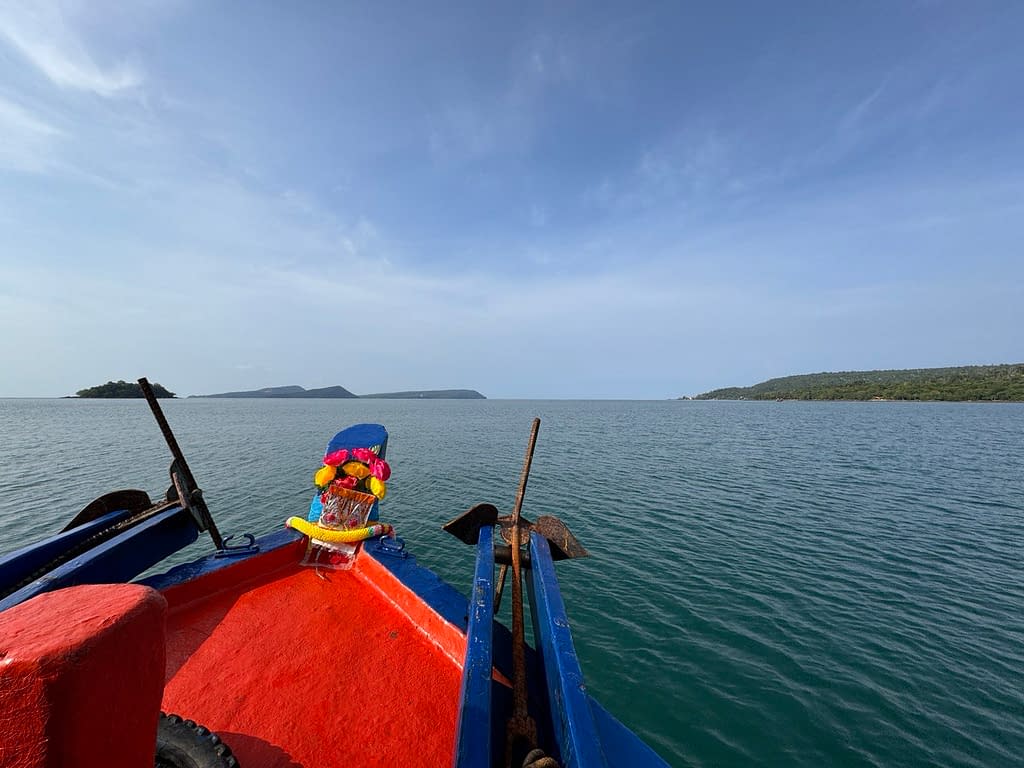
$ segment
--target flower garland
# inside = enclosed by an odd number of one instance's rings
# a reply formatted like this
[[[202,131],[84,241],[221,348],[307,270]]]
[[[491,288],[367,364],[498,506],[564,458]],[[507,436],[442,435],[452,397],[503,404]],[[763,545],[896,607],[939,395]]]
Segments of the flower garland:
[[[376,523],[359,528],[337,530],[325,528],[317,524],[292,516],[286,522],[286,526],[295,530],[313,539],[328,543],[354,543],[370,538],[378,537],[392,534],[394,528],[388,523]]]
[[[351,490],[371,494],[379,500],[384,498],[387,490],[386,483],[392,473],[387,462],[379,457],[367,448],[355,448],[350,450],[340,449],[327,454],[323,460],[323,466],[314,474],[314,483],[321,494],[321,500],[326,502],[325,496],[332,488]]]

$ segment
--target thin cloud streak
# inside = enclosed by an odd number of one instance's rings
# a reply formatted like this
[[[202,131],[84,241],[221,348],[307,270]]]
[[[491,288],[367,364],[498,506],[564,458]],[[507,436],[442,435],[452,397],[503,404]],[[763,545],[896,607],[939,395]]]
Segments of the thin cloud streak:
[[[0,143],[0,170],[6,169],[21,172],[39,173],[44,172],[53,165],[55,146],[65,133],[37,115],[17,104],[7,100],[0,94],[0,136],[4,137]]]
[[[97,64],[76,32],[70,15],[61,4],[40,0],[29,3],[7,2],[0,4],[0,38],[6,41],[41,73],[59,88],[91,92],[106,98],[117,96],[137,88],[144,80],[137,66],[123,60],[105,69]]]

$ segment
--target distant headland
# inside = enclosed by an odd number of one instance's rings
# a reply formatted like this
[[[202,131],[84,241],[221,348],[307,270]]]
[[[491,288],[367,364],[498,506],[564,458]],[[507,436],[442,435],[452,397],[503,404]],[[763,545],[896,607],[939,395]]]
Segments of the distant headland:
[[[292,385],[291,386],[269,387],[256,390],[228,392],[206,395],[191,395],[190,398],[302,398],[325,399],[355,398],[359,396],[340,386],[334,386],[307,390],[300,386]]]
[[[695,400],[829,400],[978,401],[1024,402],[1024,363],[920,369],[832,372],[798,375],[771,379],[749,387],[733,387],[714,390],[695,396]]]
[[[475,390],[463,389],[445,390],[406,391],[400,392],[366,394],[358,397],[365,399],[487,399],[484,395]]]
[[[475,390],[465,389],[435,390],[421,390],[357,395],[341,386],[334,386],[309,390],[297,385],[271,387],[248,391],[230,392],[206,395],[194,395],[189,397],[214,398],[276,398],[345,399],[349,398],[372,399],[486,399],[484,395]]]

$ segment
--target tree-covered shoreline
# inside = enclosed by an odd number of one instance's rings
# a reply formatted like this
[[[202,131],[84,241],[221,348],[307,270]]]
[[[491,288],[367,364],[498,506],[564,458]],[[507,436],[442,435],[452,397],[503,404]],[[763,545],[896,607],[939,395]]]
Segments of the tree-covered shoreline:
[[[137,382],[116,381],[109,381],[105,384],[80,390],[75,394],[80,398],[103,398],[110,399],[133,398],[144,398],[141,387]],[[175,393],[171,392],[159,384],[153,382],[152,387],[154,393],[157,398],[176,398]]]
[[[771,379],[749,387],[734,387],[718,389],[698,395],[693,399],[764,400],[850,400],[857,401],[880,400],[931,401],[1024,402],[1024,363],[1012,364],[923,369],[855,371],[807,374]]]

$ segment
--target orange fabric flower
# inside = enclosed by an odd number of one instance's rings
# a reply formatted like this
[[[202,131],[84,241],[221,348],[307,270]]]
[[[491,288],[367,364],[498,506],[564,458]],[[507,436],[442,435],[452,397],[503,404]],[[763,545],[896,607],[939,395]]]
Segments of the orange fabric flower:
[[[368,490],[379,499],[383,499],[386,494],[386,487],[385,483],[376,477],[370,476],[367,482]]]
[[[341,470],[347,475],[362,479],[370,475],[370,470],[366,465],[359,461],[349,461],[341,466]]]
[[[337,471],[335,467],[327,465],[322,467],[315,473],[314,480],[315,485],[321,488],[329,484],[334,478]]]

